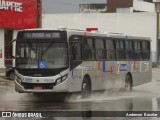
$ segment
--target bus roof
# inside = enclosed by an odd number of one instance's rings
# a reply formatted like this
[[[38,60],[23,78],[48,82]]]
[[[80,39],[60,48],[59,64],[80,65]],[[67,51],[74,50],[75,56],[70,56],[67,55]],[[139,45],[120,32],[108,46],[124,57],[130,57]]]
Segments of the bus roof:
[[[109,32],[94,31],[89,32],[85,30],[75,29],[69,29],[61,27],[56,27],[58,28],[42,28],[28,29],[20,30],[23,31],[38,31],[36,30],[41,31],[47,30],[50,31],[54,30],[67,31],[67,33],[72,34],[82,35],[89,36],[87,35],[92,36],[97,36],[102,37],[100,36],[105,37],[116,38],[120,38],[124,39],[122,38],[133,39],[146,40],[150,40],[150,41],[152,40],[148,37],[136,36],[127,35],[122,33],[113,33],[111,32],[107,33]]]

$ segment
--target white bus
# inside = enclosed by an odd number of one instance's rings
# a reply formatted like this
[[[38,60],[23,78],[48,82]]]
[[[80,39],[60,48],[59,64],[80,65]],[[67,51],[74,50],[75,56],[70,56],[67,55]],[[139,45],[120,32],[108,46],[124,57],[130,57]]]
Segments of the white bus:
[[[46,92],[63,93],[82,92],[82,95],[86,96],[90,94],[92,91],[103,90],[107,89],[106,84],[110,81],[122,81],[124,84],[124,88],[131,91],[133,86],[140,85],[151,81],[152,74],[151,69],[152,66],[150,56],[151,51],[150,44],[150,38],[141,37],[129,36],[118,34],[109,34],[98,32],[86,31],[78,30],[58,29],[54,30],[48,29],[32,29],[28,30],[23,30],[18,32],[16,40],[13,43],[13,55],[14,59],[15,79],[15,90],[20,93],[24,93],[28,92],[35,93]]]

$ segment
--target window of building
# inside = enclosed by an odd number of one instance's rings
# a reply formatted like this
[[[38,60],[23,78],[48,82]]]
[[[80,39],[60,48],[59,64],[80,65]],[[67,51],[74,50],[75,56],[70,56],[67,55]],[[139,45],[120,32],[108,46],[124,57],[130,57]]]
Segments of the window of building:
[[[12,54],[12,47],[11,42],[13,39],[13,30],[11,30],[5,29],[4,33],[5,45],[5,66],[8,67],[12,66],[12,58],[11,60],[12,56],[11,58]]]
[[[130,13],[130,8],[116,8],[116,13]]]

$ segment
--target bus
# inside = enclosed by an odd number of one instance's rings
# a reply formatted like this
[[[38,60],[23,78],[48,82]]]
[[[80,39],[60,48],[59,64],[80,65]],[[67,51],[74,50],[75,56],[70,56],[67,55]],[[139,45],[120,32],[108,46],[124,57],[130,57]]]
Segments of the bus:
[[[97,31],[92,31],[92,29],[82,30],[59,28],[55,29],[32,29],[22,30],[18,32],[16,40],[13,41],[13,62],[15,73],[15,90],[20,93],[42,93],[46,92],[61,93],[67,93],[80,92],[84,96],[90,95],[92,91],[103,90],[107,89],[106,84],[113,81],[122,81],[123,86],[126,90],[131,91],[133,86],[140,85],[151,81],[152,74],[151,70],[152,68],[151,57],[151,42],[150,38],[145,37],[133,36],[127,36],[122,34],[106,33],[101,32]]]

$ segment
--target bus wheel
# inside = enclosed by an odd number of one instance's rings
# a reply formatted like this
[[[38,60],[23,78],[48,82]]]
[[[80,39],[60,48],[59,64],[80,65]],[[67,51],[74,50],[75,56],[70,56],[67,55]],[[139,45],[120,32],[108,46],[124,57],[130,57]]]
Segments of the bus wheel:
[[[128,91],[132,91],[132,80],[131,75],[127,74],[125,80],[125,90]]]
[[[9,78],[12,80],[16,79],[15,78],[15,74],[13,73],[11,73]]]
[[[82,86],[82,97],[84,98],[88,98],[91,94],[91,86],[89,81],[86,77],[83,79]]]

